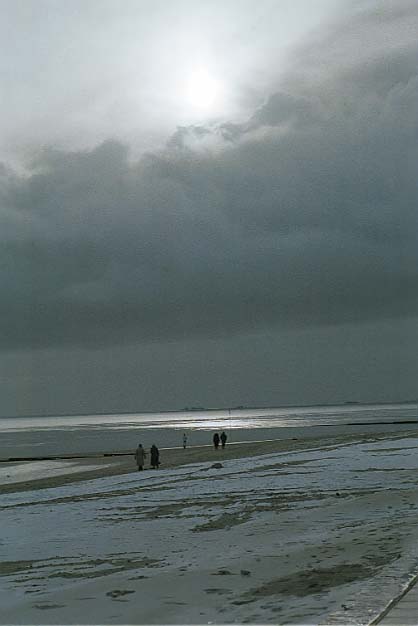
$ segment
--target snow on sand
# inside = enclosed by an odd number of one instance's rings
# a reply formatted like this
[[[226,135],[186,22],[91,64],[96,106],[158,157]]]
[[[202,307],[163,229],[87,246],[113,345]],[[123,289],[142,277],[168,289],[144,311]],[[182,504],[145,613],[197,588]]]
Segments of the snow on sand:
[[[2,531],[0,545],[0,622],[11,624],[147,624],[232,623],[369,623],[417,570],[416,523],[418,508],[418,438],[391,436],[374,441],[357,441],[323,445],[303,450],[271,453],[255,457],[227,459],[219,470],[204,462],[168,469],[105,477],[44,489],[4,494],[0,498]]]

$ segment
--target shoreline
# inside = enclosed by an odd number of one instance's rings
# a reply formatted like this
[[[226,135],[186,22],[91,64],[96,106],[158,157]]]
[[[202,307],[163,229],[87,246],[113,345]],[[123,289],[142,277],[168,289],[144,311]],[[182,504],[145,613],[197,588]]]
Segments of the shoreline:
[[[98,459],[112,457],[130,456],[133,452],[124,450],[125,451],[103,452],[71,453],[61,453],[36,456],[31,456],[19,457],[13,456],[4,458],[0,458],[0,465],[6,463],[29,462],[53,460],[71,460],[97,458]],[[405,425],[410,424],[418,425],[418,419],[412,420],[397,420],[369,422],[347,422],[340,425],[332,424],[320,424],[316,427],[327,428],[334,428],[337,426],[378,426]],[[228,443],[228,447],[231,446],[248,444],[263,443],[270,441],[286,441],[298,439],[303,439],[300,437],[295,438],[259,440],[234,441]],[[159,450],[169,450],[182,449],[182,446],[171,446],[167,447],[160,447]],[[212,447],[211,443],[193,446],[193,448],[201,448]],[[292,428],[301,428],[297,425]],[[315,427],[315,424],[310,427],[304,427],[309,428]],[[276,429],[280,430],[281,426]],[[357,432],[356,436],[360,436]]]
[[[325,437],[296,437],[281,439],[235,442],[227,443],[225,449],[220,448],[216,450],[209,444],[192,446],[185,449],[181,447],[160,448],[161,470],[178,468],[196,463],[213,463],[236,459],[256,457],[273,453],[288,453],[334,446],[354,444],[361,442],[373,442],[388,438],[394,439],[417,436],[416,430],[393,433],[356,433]],[[58,455],[27,460],[2,461],[3,466],[12,468],[32,463],[57,460],[78,462],[80,469],[75,472],[61,473],[51,476],[3,484],[0,483],[0,495],[62,486],[100,478],[137,473],[134,452],[119,451],[111,453],[94,454],[87,456]],[[149,466],[149,451],[147,451],[146,465],[144,469],[145,474],[155,474],[160,470],[152,470]]]

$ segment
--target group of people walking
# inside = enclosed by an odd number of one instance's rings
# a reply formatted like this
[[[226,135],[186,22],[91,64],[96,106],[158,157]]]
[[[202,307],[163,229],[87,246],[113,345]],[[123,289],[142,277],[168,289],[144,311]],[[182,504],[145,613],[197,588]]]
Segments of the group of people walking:
[[[138,469],[138,471],[142,471],[144,468],[146,457],[147,455],[141,443],[139,443],[134,455]],[[159,455],[159,451],[156,445],[154,443],[150,449],[150,465],[152,469],[158,469],[160,464]],[[218,449],[220,444],[222,448],[225,448],[227,437],[226,433],[223,431],[220,436],[217,431],[213,436],[213,442],[215,449]],[[187,436],[184,432],[182,440],[183,445],[183,449],[186,449],[187,443]]]
[[[213,442],[215,449],[218,449],[220,442],[222,448],[225,448],[227,437],[226,433],[223,431],[219,437],[219,433],[215,433],[213,437]]]
[[[145,449],[143,448],[142,444],[138,444],[135,454],[136,463],[139,471],[143,471],[145,463],[146,455]],[[156,445],[152,444],[150,451],[150,465],[152,469],[158,469],[160,464],[159,455],[159,451]]]

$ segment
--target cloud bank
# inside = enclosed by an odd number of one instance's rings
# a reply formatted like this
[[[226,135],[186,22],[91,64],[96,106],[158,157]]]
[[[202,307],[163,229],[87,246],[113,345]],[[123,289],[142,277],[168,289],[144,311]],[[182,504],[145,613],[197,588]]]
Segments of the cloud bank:
[[[415,106],[418,98],[417,45],[413,35],[418,25],[418,10],[414,2],[360,3],[355,14],[317,34],[299,53],[275,92],[245,123],[181,127],[162,150],[131,162],[127,145],[109,139],[91,151],[68,152],[46,149],[34,160],[33,170],[23,177],[3,164],[0,171],[1,285],[2,350],[79,344],[99,347],[109,344],[203,337],[282,327],[308,327],[417,316],[418,310],[418,233],[416,166],[418,159],[418,120]]]

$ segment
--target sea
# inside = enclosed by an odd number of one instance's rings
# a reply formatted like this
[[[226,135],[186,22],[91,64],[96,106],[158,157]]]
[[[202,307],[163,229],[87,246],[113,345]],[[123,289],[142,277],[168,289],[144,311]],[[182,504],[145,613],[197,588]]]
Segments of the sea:
[[[402,432],[418,429],[418,402],[396,404],[360,404],[354,403],[332,406],[261,408],[244,408],[147,413],[78,415],[67,415],[38,417],[0,417],[0,460],[38,458],[72,455],[89,456],[130,452],[141,442],[146,448],[155,443],[160,449],[181,447],[184,432],[187,436],[189,445],[211,445],[213,433],[225,431],[228,437],[228,444],[279,439],[311,438],[361,433],[374,434],[384,432]]]

